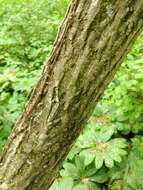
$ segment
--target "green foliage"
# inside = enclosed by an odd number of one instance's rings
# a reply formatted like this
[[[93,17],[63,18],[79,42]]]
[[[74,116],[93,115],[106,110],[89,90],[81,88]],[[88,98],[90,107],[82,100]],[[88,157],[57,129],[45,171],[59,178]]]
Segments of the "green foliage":
[[[121,160],[121,156],[126,154],[126,151],[123,149],[127,146],[126,143],[125,139],[121,138],[114,138],[110,139],[114,132],[112,127],[110,128],[107,126],[100,126],[97,130],[93,128],[86,132],[85,133],[82,137],[79,137],[79,141],[77,143],[81,149],[79,155],[83,156],[85,158],[84,163],[85,165],[89,165],[90,163],[94,161],[95,163],[95,168],[99,169],[99,168],[103,167],[104,162],[106,167],[113,167],[114,163],[114,161],[120,162]],[[90,139],[90,143],[89,140],[86,139]]]
[[[54,183],[57,183],[58,190],[62,190],[60,184],[62,179],[69,177],[72,181],[72,185],[70,186],[70,190],[75,190],[75,186],[77,190],[83,189],[88,190],[104,189],[113,190],[143,190],[143,136],[142,138],[143,130],[142,118],[143,114],[142,96],[143,92],[143,61],[142,57],[143,49],[143,35],[141,35],[134,46],[123,65],[106,91],[102,99],[98,104],[89,122],[85,129],[83,134],[81,134],[66,160],[60,173],[61,177]],[[83,160],[77,162],[78,159]],[[53,190],[53,186],[49,189]]]
[[[89,122],[84,131],[80,136],[66,159],[60,172],[60,177],[56,179],[50,190],[139,190],[143,190],[143,136],[143,107],[142,103],[143,95],[143,43],[143,33],[138,39],[123,65],[106,91],[102,99],[98,104]],[[36,82],[41,72],[41,68],[49,53],[59,25],[65,12],[67,5],[67,0],[42,0],[37,2],[37,0],[0,0],[0,25],[1,29],[0,34],[0,148],[2,148],[17,118],[23,107],[29,93],[32,87]]]
[[[119,130],[123,133],[131,133],[129,132],[137,133],[143,131],[143,110],[142,101],[143,95],[142,97],[143,87],[143,60],[142,56],[143,48],[143,35],[141,35],[135,45],[132,51],[128,54],[127,59],[123,65],[123,66],[117,74],[114,80],[110,85],[110,86],[106,92],[102,102],[106,102],[106,106],[107,106],[111,107],[109,111],[111,115],[113,123],[117,125]]]
[[[41,72],[41,68],[49,53],[59,25],[61,22],[64,13],[67,6],[67,0],[42,0],[37,2],[37,0],[0,0],[0,64],[0,149],[1,149],[15,122],[24,105],[26,99],[32,87],[36,82]]]

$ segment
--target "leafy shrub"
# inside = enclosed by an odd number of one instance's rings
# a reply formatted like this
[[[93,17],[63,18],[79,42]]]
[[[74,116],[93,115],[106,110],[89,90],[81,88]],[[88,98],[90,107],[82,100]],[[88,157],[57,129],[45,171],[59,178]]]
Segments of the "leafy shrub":
[[[64,13],[67,6],[67,0],[47,0],[42,0],[37,3],[37,0],[4,0],[0,0],[0,29],[1,27],[0,36],[0,149],[1,149],[15,122],[24,105],[30,90],[37,80],[41,72],[41,67],[46,60],[49,53],[59,25],[62,19]]]
[[[142,135],[143,129],[143,124],[142,120],[143,112],[142,98],[143,90],[143,60],[142,56],[143,50],[143,35],[141,35],[134,46],[123,65],[106,91],[102,99],[98,104],[93,114],[86,127],[83,134],[81,134],[66,160],[60,173],[61,177],[55,181],[50,190],[90,190],[99,190],[103,189],[114,190],[143,190],[143,139]]]

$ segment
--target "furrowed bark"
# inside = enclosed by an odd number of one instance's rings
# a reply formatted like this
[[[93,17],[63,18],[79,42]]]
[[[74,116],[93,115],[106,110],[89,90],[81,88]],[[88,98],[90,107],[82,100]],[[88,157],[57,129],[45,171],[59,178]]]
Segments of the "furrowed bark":
[[[11,134],[6,145],[1,158],[0,169],[0,190],[47,190],[55,178],[58,172],[62,162],[65,158],[75,140],[93,111],[98,100],[113,77],[134,41],[141,31],[143,24],[143,0],[73,0],[68,10],[67,14],[61,27],[56,40],[48,62],[44,67],[42,75],[34,89],[24,111],[21,116]]]

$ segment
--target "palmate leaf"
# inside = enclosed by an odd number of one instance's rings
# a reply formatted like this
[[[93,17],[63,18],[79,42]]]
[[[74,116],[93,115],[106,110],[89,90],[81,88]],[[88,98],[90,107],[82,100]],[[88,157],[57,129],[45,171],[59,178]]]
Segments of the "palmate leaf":
[[[93,175],[95,174],[97,170],[96,170],[94,165],[85,166],[84,162],[84,158],[79,156],[76,156],[75,159],[74,163],[67,162],[63,164],[63,168],[60,172],[60,175],[63,177],[70,177],[74,179],[75,180],[79,181],[83,178],[88,178],[88,177]]]
[[[95,143],[100,142],[98,143],[103,142],[107,142],[112,136],[115,132],[116,129],[115,128],[113,125],[98,125],[100,124],[96,125],[94,124],[93,126],[92,124],[90,128],[90,124],[88,127],[87,125],[87,129],[83,135],[80,135],[80,136],[76,144],[79,148],[86,148],[91,147],[95,145]]]
[[[101,170],[98,170],[96,169],[94,164],[91,164],[87,166],[84,165],[84,160],[82,157],[78,156],[76,156],[75,161],[74,163],[68,163],[68,162],[63,165],[64,168],[62,169],[60,173],[63,178],[68,178],[73,180],[74,184],[72,190],[81,190],[79,189],[92,190],[96,189],[98,190],[100,189],[97,184],[100,183],[107,181],[108,177],[107,173],[107,169],[103,167]],[[57,184],[59,187],[60,185],[56,183],[55,186],[56,188]],[[59,190],[61,190],[60,188]],[[61,185],[61,182],[60,183]]]
[[[101,168],[104,162],[108,168],[109,168],[113,167],[114,163],[114,161],[119,162],[121,162],[122,156],[126,154],[126,151],[124,150],[127,146],[126,140],[122,138],[116,138],[106,142],[101,143],[96,143],[94,147],[88,148],[85,149],[80,152],[80,156],[84,157],[85,158],[84,163],[86,166],[95,161],[95,165],[97,169]]]

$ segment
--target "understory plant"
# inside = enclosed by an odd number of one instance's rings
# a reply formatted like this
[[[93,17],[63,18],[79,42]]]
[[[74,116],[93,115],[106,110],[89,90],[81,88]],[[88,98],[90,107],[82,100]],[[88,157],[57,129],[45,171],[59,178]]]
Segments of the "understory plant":
[[[103,97],[98,104],[93,114],[83,132],[80,136],[66,159],[60,172],[60,177],[57,178],[50,190],[106,190],[143,190],[143,117],[143,106],[142,102],[143,98],[143,35],[141,35],[128,55],[127,58],[106,91]]]
[[[7,138],[10,133],[13,126],[16,121],[18,116],[24,107],[25,102],[28,98],[29,93],[33,86],[36,82],[41,73],[43,63],[47,61],[47,57],[51,49],[54,39],[56,35],[57,29],[61,22],[67,6],[67,0],[40,0],[37,4],[37,0],[0,0],[0,65],[0,149],[2,148]]]

